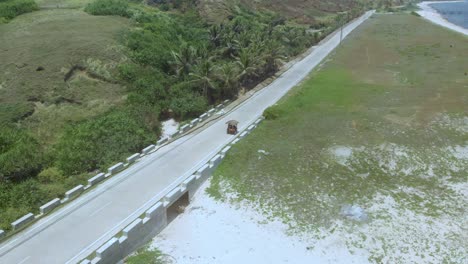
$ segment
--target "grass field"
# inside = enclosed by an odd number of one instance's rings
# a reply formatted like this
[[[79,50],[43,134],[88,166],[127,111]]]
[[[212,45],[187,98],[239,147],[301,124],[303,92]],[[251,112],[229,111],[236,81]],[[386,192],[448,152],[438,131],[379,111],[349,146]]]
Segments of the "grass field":
[[[326,61],[323,65],[271,110],[279,116],[272,120],[267,120],[248,137],[235,145],[214,175],[209,193],[222,200],[234,203],[248,202],[273,218],[279,218],[289,225],[291,234],[313,234],[318,239],[338,233],[351,251],[364,249],[368,252],[370,263],[461,263],[467,260],[467,219],[468,189],[467,182],[468,160],[468,63],[468,38],[431,24],[415,16],[401,14],[396,15],[376,15],[354,32]]]

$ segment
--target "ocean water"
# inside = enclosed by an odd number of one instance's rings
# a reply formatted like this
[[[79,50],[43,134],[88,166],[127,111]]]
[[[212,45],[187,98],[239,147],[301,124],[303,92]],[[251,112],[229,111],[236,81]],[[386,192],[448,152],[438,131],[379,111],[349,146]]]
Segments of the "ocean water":
[[[468,1],[462,1],[464,2],[439,3],[429,4],[433,8],[447,20],[452,23],[460,26],[468,30]]]

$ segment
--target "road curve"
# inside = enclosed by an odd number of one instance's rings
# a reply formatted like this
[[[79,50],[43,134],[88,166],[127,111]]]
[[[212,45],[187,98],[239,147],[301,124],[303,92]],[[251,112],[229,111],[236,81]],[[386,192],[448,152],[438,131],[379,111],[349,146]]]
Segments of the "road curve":
[[[225,124],[227,120],[235,119],[240,121],[240,129],[244,129],[261,115],[264,109],[278,101],[288,91],[306,77],[340,42],[340,33],[336,33],[316,47],[310,55],[294,65],[271,84],[254,95],[205,129],[186,136],[165,146],[128,169],[104,182],[75,200],[0,245],[0,263],[16,264],[35,263],[75,263],[88,255],[146,210],[151,204],[160,199],[167,189],[183,176],[188,176],[205,163],[226,144],[232,140],[232,136],[225,134]],[[343,36],[347,35],[364,21],[372,15],[373,11],[368,12],[343,28]]]

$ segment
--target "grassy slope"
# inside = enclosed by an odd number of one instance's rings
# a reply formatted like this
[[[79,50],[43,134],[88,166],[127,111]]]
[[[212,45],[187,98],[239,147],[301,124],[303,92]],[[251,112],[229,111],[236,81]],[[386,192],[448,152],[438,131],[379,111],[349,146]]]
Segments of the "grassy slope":
[[[417,261],[454,262],[460,261],[467,246],[463,236],[451,235],[463,233],[463,227],[466,198],[462,190],[466,187],[467,155],[468,78],[466,72],[468,65],[462,54],[468,54],[468,38],[446,30],[409,15],[381,15],[371,19],[347,39],[334,55],[330,56],[322,69],[311,74],[310,78],[290,93],[274,110],[281,115],[277,120],[268,120],[232,149],[215,174],[209,191],[213,196],[233,201],[251,201],[267,214],[280,217],[292,227],[291,231],[307,231],[317,234],[324,230],[329,234],[342,232],[348,246],[353,249],[365,248],[370,253],[370,261],[399,262]],[[356,225],[340,217],[340,209],[347,204],[357,204],[369,211],[371,221],[366,225]],[[259,154],[257,150],[266,150],[270,155]],[[408,224],[419,222],[421,227]],[[408,246],[401,248],[401,240]],[[390,222],[393,230],[387,232]]]
[[[25,111],[29,111],[34,107],[34,114],[23,122],[24,126],[29,127],[42,143],[51,143],[65,122],[81,120],[100,113],[106,110],[112,105],[121,101],[124,89],[116,84],[95,79],[80,71],[66,83],[63,76],[74,65],[79,64],[84,65],[102,75],[108,75],[115,71],[115,67],[122,57],[118,49],[116,39],[119,33],[129,25],[125,19],[114,17],[95,17],[78,10],[45,10],[21,16],[9,23],[0,26],[0,40],[2,44],[0,70],[0,100],[3,105],[20,106],[28,105]],[[40,66],[44,67],[44,71],[35,71]]]
[[[47,9],[19,16],[8,23],[0,25],[0,96],[0,125],[11,123],[11,120],[19,120],[17,125],[27,129],[41,143],[41,147],[48,148],[55,142],[67,123],[88,119],[105,112],[114,105],[119,104],[124,100],[125,88],[111,81],[117,65],[124,57],[117,42],[120,33],[130,25],[129,20],[117,17],[98,17],[89,15],[78,9]],[[58,176],[50,181],[40,182],[35,178],[18,183],[0,183],[1,203],[0,229],[8,230],[10,222],[29,212],[37,212],[39,206],[50,199],[63,195],[66,190],[87,179],[88,175],[77,175],[73,177]],[[63,78],[73,65],[87,66],[87,71],[78,71],[66,83]],[[71,3],[76,7],[83,7],[84,1],[65,1],[64,5]],[[95,78],[95,75],[108,78],[110,82]],[[44,71],[35,71],[40,66],[44,67]],[[40,5],[49,3],[41,0]]]

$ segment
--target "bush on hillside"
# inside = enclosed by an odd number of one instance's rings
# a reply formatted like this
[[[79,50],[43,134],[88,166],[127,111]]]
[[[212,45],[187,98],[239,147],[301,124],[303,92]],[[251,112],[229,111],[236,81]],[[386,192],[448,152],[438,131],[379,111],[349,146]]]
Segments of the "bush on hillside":
[[[127,82],[132,82],[136,81],[140,68],[135,64],[127,63],[123,63],[118,66],[119,73],[119,77],[123,80]]]
[[[0,181],[19,181],[35,175],[39,172],[42,166],[43,156],[40,149],[39,143],[30,135],[24,131],[16,128],[2,127],[4,128],[0,128]]]
[[[173,50],[181,44],[180,38],[191,30],[190,28],[178,29],[181,26],[175,21],[165,16],[155,17],[144,15],[137,18],[138,22],[150,20],[152,22],[144,24],[141,29],[130,31],[125,38],[126,46],[129,48],[131,57],[138,63],[145,66],[151,66],[163,72],[169,71],[169,63],[173,58],[171,52]]]
[[[52,168],[48,168],[42,171],[38,174],[37,179],[42,183],[59,183],[64,181],[65,177],[61,171],[55,167],[50,167]]]
[[[170,96],[171,99],[169,104],[169,108],[177,119],[185,119],[198,116],[206,110],[208,106],[208,103],[205,97],[193,92],[193,84],[186,82],[180,83],[171,87]]]
[[[273,106],[266,108],[263,114],[266,120],[274,120],[279,118],[282,114],[282,113],[279,107]]]
[[[9,0],[5,1],[0,1],[0,23],[5,22],[14,18],[19,15],[37,10],[38,10],[38,6],[34,0]]]
[[[85,8],[85,12],[94,15],[112,15],[126,17],[131,17],[131,12],[129,9],[129,2],[125,0],[95,0],[87,5]]]
[[[16,220],[27,213],[31,212],[36,213],[41,205],[50,200],[64,194],[64,192],[69,188],[60,184],[44,185],[35,179],[31,178],[17,183],[0,182],[0,229],[9,230],[11,227],[10,223]]]
[[[154,134],[159,135],[161,130],[159,119],[161,111],[160,112],[161,106],[166,101],[150,101],[152,97],[147,97],[143,94],[139,94],[134,92],[128,94],[126,105],[127,103],[127,111],[137,118],[144,124],[146,128]]]
[[[0,105],[0,125],[7,125],[13,123],[15,123],[29,116],[34,113],[34,108],[35,108],[34,104],[30,102],[26,102],[12,103],[2,102]]]
[[[156,139],[156,135],[150,131],[141,119],[127,112],[121,111],[113,111],[97,118],[93,119],[68,127],[57,143],[56,148],[56,159],[57,167],[66,174],[73,175],[83,172],[88,172],[111,164],[121,159],[128,154],[138,152],[145,146]]]

